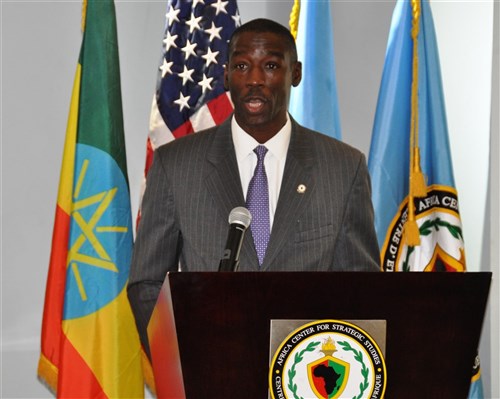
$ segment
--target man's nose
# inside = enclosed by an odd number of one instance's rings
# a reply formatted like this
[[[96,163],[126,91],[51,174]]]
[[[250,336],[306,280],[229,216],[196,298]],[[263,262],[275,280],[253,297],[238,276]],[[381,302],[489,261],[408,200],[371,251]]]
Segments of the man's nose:
[[[261,68],[257,67],[252,67],[249,72],[247,83],[247,85],[252,86],[259,86],[263,85],[264,81],[264,72]]]

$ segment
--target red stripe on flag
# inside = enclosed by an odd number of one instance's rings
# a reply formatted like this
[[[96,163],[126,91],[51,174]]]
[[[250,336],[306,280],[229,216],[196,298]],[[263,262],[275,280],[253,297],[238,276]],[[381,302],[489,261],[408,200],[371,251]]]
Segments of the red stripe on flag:
[[[217,125],[218,125],[225,121],[229,116],[233,110],[233,107],[226,93],[224,93],[219,96],[213,100],[207,103],[207,105],[214,120]]]
[[[172,133],[176,139],[187,135],[191,133],[193,133],[194,130],[192,125],[190,121],[188,120],[172,132]]]
[[[64,358],[64,367],[60,367],[59,371],[58,392],[57,399],[63,399],[91,398],[93,399],[108,399],[101,386],[89,367],[68,339],[64,337],[62,345],[62,354]]]
[[[148,136],[147,143],[146,161],[145,172],[146,177],[147,175],[147,174],[152,164],[154,155],[154,150],[153,150],[150,138]]]
[[[55,366],[59,368],[60,352],[61,327],[66,277],[66,267],[70,225],[70,217],[60,206],[56,206],[56,211],[53,234],[49,269],[45,297],[45,303],[42,328],[42,338],[41,343],[43,355]]]

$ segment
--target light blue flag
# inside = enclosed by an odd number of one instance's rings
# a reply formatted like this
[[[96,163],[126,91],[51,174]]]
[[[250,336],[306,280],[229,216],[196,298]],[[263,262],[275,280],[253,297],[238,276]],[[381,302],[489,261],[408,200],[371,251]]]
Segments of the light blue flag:
[[[294,118],[301,124],[311,129],[319,131],[337,139],[341,139],[341,132],[337,96],[337,91],[334,56],[333,29],[331,19],[330,2],[323,0],[301,2],[297,39],[298,60],[302,62],[302,80],[298,87],[292,89],[289,111]]]
[[[468,399],[484,399],[483,387],[481,375],[480,359],[478,354],[476,357],[475,364],[473,370],[473,375],[469,392]]]
[[[425,0],[421,2],[418,42],[418,142],[420,148],[421,168],[427,179],[427,195],[421,198],[414,198],[416,220],[420,237],[420,245],[407,245],[403,231],[408,215],[410,155],[410,135],[413,51],[412,26],[412,11],[411,2],[407,0],[398,0],[393,15],[374,124],[368,164],[371,176],[376,230],[380,246],[382,268],[386,271],[465,271],[465,256],[462,229],[458,206],[458,199],[454,181],[438,52],[433,21],[429,3]],[[478,366],[473,373],[470,398],[482,398],[482,385]]]
[[[399,0],[396,5],[390,31],[385,63],[376,112],[369,158],[369,165],[373,188],[373,201],[376,212],[376,229],[380,246],[384,243],[388,229],[402,202],[407,197],[409,190],[409,164],[412,68],[413,45],[411,36],[412,22],[411,2]],[[428,3],[424,0],[422,7],[420,34],[418,38],[419,50],[419,139],[422,169],[427,178],[428,185],[438,184],[454,188],[454,181],[451,160],[438,54],[431,12]]]

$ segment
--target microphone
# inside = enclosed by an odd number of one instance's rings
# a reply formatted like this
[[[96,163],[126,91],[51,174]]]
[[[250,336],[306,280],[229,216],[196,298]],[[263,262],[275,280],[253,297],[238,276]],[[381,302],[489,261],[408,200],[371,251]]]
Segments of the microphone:
[[[220,262],[219,267],[219,272],[236,271],[238,267],[240,250],[242,245],[244,234],[251,222],[252,217],[249,211],[244,207],[236,207],[229,213],[229,230],[226,244],[223,256]]]

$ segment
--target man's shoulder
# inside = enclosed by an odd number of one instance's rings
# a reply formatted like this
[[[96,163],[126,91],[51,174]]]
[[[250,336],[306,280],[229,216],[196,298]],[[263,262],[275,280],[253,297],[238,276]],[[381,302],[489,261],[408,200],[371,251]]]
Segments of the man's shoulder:
[[[210,128],[196,132],[185,135],[169,142],[158,147],[156,151],[158,151],[161,153],[172,151],[179,151],[179,150],[191,148],[191,147],[205,144],[213,139],[215,134],[218,130],[218,125]]]
[[[220,124],[185,135],[161,146],[157,150],[162,152],[179,151],[191,151],[199,146],[205,146],[205,150],[217,137],[219,141],[224,142],[230,139],[231,132],[230,128],[231,124],[231,116]]]

